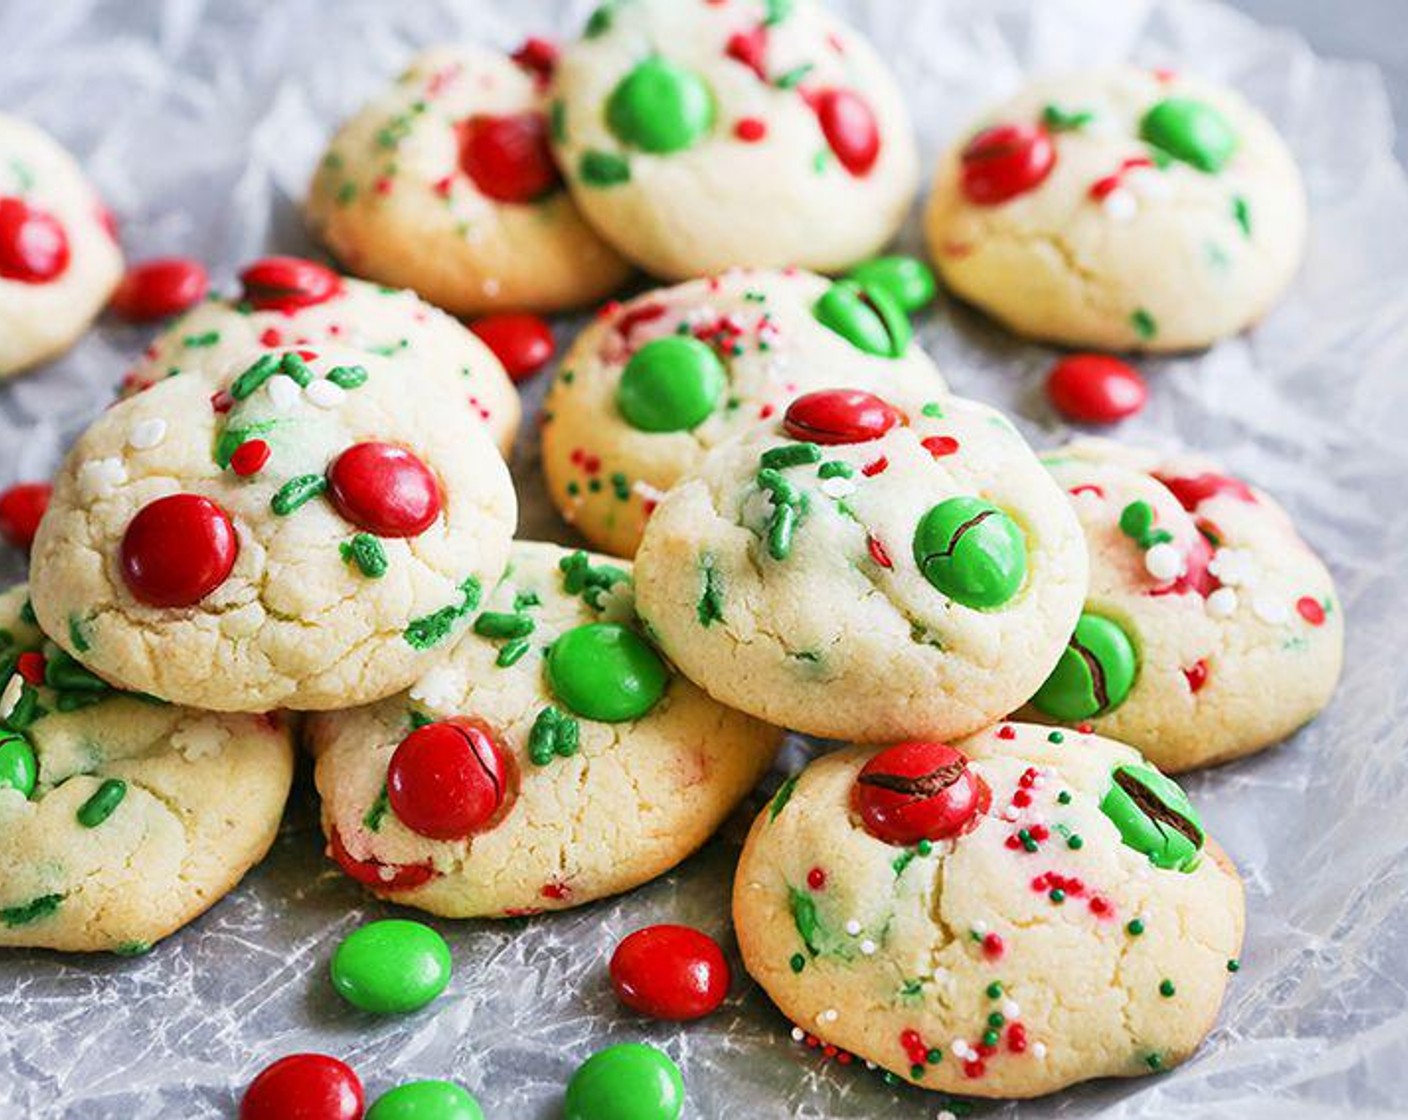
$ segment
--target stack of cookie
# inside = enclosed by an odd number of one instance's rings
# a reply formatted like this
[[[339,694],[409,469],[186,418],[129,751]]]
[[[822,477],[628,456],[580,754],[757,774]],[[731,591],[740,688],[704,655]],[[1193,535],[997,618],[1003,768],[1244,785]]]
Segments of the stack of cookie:
[[[1204,461],[1083,440],[1040,459],[999,411],[951,394],[909,321],[934,296],[934,274],[909,258],[868,259],[894,235],[917,189],[917,155],[897,85],[864,39],[811,3],[610,0],[564,53],[537,39],[510,57],[471,46],[431,50],[338,133],[315,173],[308,217],[355,279],[308,260],[271,256],[244,269],[237,297],[201,302],[159,336],[64,462],[34,541],[30,587],[0,599],[0,944],[140,952],[214,903],[269,849],[290,787],[296,731],[313,755],[330,858],[377,895],[449,918],[517,916],[576,905],[644,883],[695,851],[768,772],[786,730],[849,743],[786,779],[753,825],[734,885],[734,920],[745,965],[798,1031],[928,1089],[1025,1097],[1093,1077],[1139,1074],[1182,1062],[1212,1025],[1243,937],[1241,880],[1168,772],[1230,759],[1278,742],[1324,707],[1339,673],[1343,629],[1330,577],[1271,498]],[[947,285],[1022,333],[1072,344],[1171,350],[1209,343],[1262,315],[1296,267],[1305,211],[1295,171],[1271,127],[1232,94],[1171,75],[1119,70],[1039,85],[1013,101],[942,161],[926,222]],[[519,428],[518,364],[451,316],[583,306],[620,286],[630,262],[673,284],[603,307],[562,361],[542,408],[542,465],[553,505],[598,553],[514,539],[518,499],[504,460]],[[116,281],[116,251],[69,204],[87,188],[44,140],[7,123],[0,137],[60,180],[47,205],[69,222],[72,262],[33,200],[0,198],[0,314],[57,325],[20,295],[62,302],[75,333]],[[0,340],[7,371],[47,356],[54,339],[38,328]],[[47,268],[97,297],[32,294]]]

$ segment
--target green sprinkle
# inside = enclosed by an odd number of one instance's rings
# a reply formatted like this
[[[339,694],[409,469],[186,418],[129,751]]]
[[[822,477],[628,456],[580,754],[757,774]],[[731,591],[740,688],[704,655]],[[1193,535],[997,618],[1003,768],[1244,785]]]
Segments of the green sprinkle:
[[[526,637],[535,630],[535,621],[526,615],[504,612],[484,612],[475,621],[473,627],[475,633],[482,637],[497,639],[514,639]]]
[[[992,1012],[988,1017],[988,1025],[992,1028],[1000,1028],[1005,1025],[1006,1020],[1004,1015],[1000,1012]]]
[[[339,546],[343,561],[354,563],[362,574],[368,578],[377,579],[382,577],[388,569],[389,563],[383,544],[377,537],[366,533],[359,533],[354,536],[350,542],[344,542]]]
[[[64,900],[64,894],[54,893],[38,897],[27,903],[13,907],[0,909],[0,923],[7,927],[12,928],[28,925],[51,915],[57,911]]]
[[[1073,833],[1068,837],[1067,842],[1068,847],[1073,850],[1080,850],[1083,846],[1083,838],[1078,834]]]
[[[801,84],[814,68],[814,63],[805,63],[783,73],[773,80],[772,84],[777,88],[786,90],[794,88]]]
[[[915,849],[918,855],[922,857],[927,857],[932,853],[933,847],[932,842],[926,839],[921,839],[917,844]]]
[[[817,444],[809,442],[799,442],[772,448],[764,452],[760,458],[760,465],[766,469],[780,470],[796,466],[818,463],[822,457],[821,449]]]
[[[67,713],[80,710],[102,702],[105,697],[101,694],[90,692],[66,692],[58,695],[55,702],[56,710],[62,713]]]
[[[1063,790],[1058,793],[1057,800],[1059,804],[1065,805],[1070,804],[1072,800],[1072,796],[1070,792],[1066,790]]]
[[[422,650],[435,646],[448,637],[457,622],[478,607],[482,594],[482,587],[477,578],[470,576],[460,586],[462,599],[460,603],[447,606],[429,615],[412,621],[403,633],[404,640],[415,649]]]
[[[146,955],[152,951],[153,945],[149,942],[136,940],[121,943],[111,951],[116,955],[122,957],[134,957]]]
[[[125,798],[127,791],[127,783],[121,779],[111,778],[104,781],[76,812],[77,822],[85,828],[91,829],[97,827],[107,820]]]
[[[267,420],[235,428],[226,428],[217,439],[213,457],[215,462],[222,470],[228,468],[234,454],[242,444],[255,437],[264,435],[278,426],[278,421]]]
[[[921,412],[925,417],[934,418],[941,418],[945,415],[942,406],[936,402],[929,402],[922,406]]]
[[[1161,1069],[1163,1065],[1163,1060],[1161,1055],[1157,1053],[1150,1053],[1143,1059],[1150,1070],[1157,1071]]]
[[[569,757],[578,751],[580,743],[580,726],[577,720],[552,706],[547,706],[540,711],[530,731],[528,745],[529,758],[535,765],[545,766],[556,757]]]
[[[941,1049],[936,1047],[929,1049],[926,1053],[926,1060],[931,1065],[938,1064],[941,1060],[943,1055]]]
[[[809,893],[795,888],[789,888],[790,905],[794,924],[810,955],[815,957],[819,951],[820,922],[818,918],[815,901]]]
[[[703,588],[696,606],[696,612],[699,623],[706,628],[716,622],[723,622],[724,589],[722,575],[715,566],[716,558],[712,552],[706,552],[700,556],[698,567],[703,579]]]
[[[349,180],[342,183],[338,188],[335,194],[335,201],[338,206],[343,207],[350,205],[357,195],[358,191],[357,185],[353,182]]]
[[[1063,742],[1065,737],[1063,732],[1059,731],[1053,731],[1048,734],[1047,738],[1049,742],[1059,745]]]
[[[611,4],[603,4],[592,13],[588,20],[584,30],[584,37],[589,39],[598,37],[608,31],[613,24],[614,14]]]
[[[996,1046],[1000,1040],[1000,1035],[998,1031],[989,1028],[982,1036],[984,1044],[988,1046]]]
[[[911,1077],[916,1080],[922,1078],[925,1072],[925,1066],[921,1064],[912,1064],[910,1068]]]
[[[540,605],[541,601],[540,596],[534,590],[521,590],[515,595],[513,606],[515,612],[520,612],[528,608]]]
[[[280,358],[274,354],[264,354],[235,379],[229,390],[230,396],[236,400],[244,400],[254,393],[280,370]]]
[[[854,468],[844,461],[838,460],[830,460],[822,463],[818,469],[818,476],[823,479],[828,479],[837,477],[850,478],[856,473]]]
[[[607,187],[627,182],[631,179],[630,166],[626,159],[618,155],[598,150],[589,150],[582,155],[579,165],[579,174],[582,180],[589,185],[600,187]]]
[[[374,833],[379,831],[389,807],[389,795],[384,782],[377,795],[363,818],[363,826]],[[426,723],[431,722],[427,718]]]
[[[1142,919],[1135,918],[1126,925],[1126,930],[1130,936],[1139,936],[1143,934],[1146,928],[1145,923]]]
[[[305,361],[299,353],[291,351],[283,354],[280,364],[280,372],[293,380],[301,387],[307,387],[311,382],[313,378],[312,372]]]
[[[1249,238],[1252,236],[1252,228],[1250,206],[1247,200],[1241,196],[1235,196],[1232,203],[1233,217],[1245,236]]]
[[[799,780],[799,775],[791,775],[782,782],[769,804],[769,821],[776,820],[787,804],[794,792]]]
[[[359,387],[365,383],[368,377],[368,371],[361,364],[351,366],[337,366],[330,370],[326,376],[327,380],[340,387],[349,390]]]
[[[91,648],[91,633],[89,629],[89,623],[76,615],[71,615],[68,621],[68,628],[71,644],[79,653],[88,652]]]
[[[1139,308],[1131,314],[1130,321],[1133,328],[1141,340],[1148,341],[1154,338],[1157,333],[1157,323],[1154,317],[1147,309]]]
[[[893,860],[891,865],[894,873],[897,877],[901,875],[915,858],[916,852],[912,850],[905,850]]]
[[[1150,503],[1138,499],[1124,507],[1119,518],[1119,526],[1123,535],[1140,542],[1153,526],[1154,514]]]
[[[23,684],[19,699],[11,713],[5,722],[10,728],[17,730],[24,730],[44,714],[38,702],[38,692],[27,684]]]
[[[1061,888],[1053,888],[1049,893],[1049,897],[1051,902],[1056,905],[1062,904],[1066,898],[1066,892]]]
[[[555,99],[551,104],[549,111],[549,122],[551,134],[553,141],[560,145],[566,142],[567,136],[565,103],[560,99]]]
[[[794,973],[801,973],[805,967],[806,963],[806,959],[800,952],[792,956],[789,961],[789,966]]]
[[[791,13],[793,5],[793,0],[765,0],[765,6],[766,14],[764,20],[765,26],[774,26],[784,21]]]
[[[280,487],[271,500],[270,505],[274,514],[278,516],[287,516],[308,502],[324,493],[328,485],[326,478],[322,475],[314,474],[307,474],[293,478]]]
[[[1166,998],[1170,998],[1174,996],[1176,992],[1176,988],[1174,982],[1170,979],[1164,978],[1159,985],[1159,992],[1162,997]]]
[[[768,528],[768,553],[775,561],[785,561],[790,554],[798,516],[796,507],[789,504],[775,506]]]
[[[109,684],[91,672],[66,653],[59,650],[45,660],[45,683],[56,690],[104,693],[111,691]]]
[[[408,721],[409,725],[412,730],[418,729],[435,721],[432,718],[424,713],[413,710],[408,713]]]
[[[1003,993],[1003,988],[1000,982],[994,981],[987,986],[986,991],[986,995],[991,999],[995,1000],[1000,998]]]
[[[1238,958],[1231,958],[1226,963],[1226,970],[1230,973],[1235,973],[1239,971],[1241,966]]]
[[[1050,129],[1054,131],[1064,131],[1079,130],[1094,119],[1095,115],[1092,111],[1086,110],[1067,111],[1054,104],[1048,104],[1043,108],[1042,115],[1043,123]]]
[[[528,638],[520,638],[509,642],[500,649],[496,659],[496,666],[500,668],[507,668],[517,663],[529,650],[531,644]]]
[[[37,617],[34,612],[32,600],[27,596],[20,609],[19,616],[22,622],[32,627],[38,627],[38,622]]]
[[[208,348],[218,344],[221,336],[217,329],[199,334],[188,335],[183,340],[183,346],[190,348]]]

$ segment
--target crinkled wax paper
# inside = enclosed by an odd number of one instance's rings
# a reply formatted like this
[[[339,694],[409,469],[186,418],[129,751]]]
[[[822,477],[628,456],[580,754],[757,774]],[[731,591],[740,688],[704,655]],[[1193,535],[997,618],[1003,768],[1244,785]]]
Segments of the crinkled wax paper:
[[[1283,130],[1306,173],[1314,217],[1308,259],[1288,297],[1253,334],[1192,357],[1150,363],[1154,399],[1120,434],[1158,444],[1198,446],[1278,495],[1334,569],[1350,621],[1346,676],[1329,711],[1282,748],[1187,781],[1211,828],[1247,876],[1250,914],[1247,947],[1218,1026],[1194,1060],[1166,1076],[1085,1086],[1035,1104],[980,1106],[982,1116],[1231,1117],[1402,1116],[1408,1088],[1408,860],[1408,711],[1405,476],[1408,472],[1408,190],[1392,152],[1383,81],[1372,68],[1318,60],[1298,38],[1197,0],[837,0],[897,67],[929,162],[987,100],[1006,94],[1028,73],[1130,58],[1147,65],[1195,68],[1243,89]],[[726,902],[737,848],[760,793],[705,850],[674,873],[626,897],[531,921],[440,923],[457,961],[451,988],[430,1010],[408,1018],[379,1020],[342,1005],[324,977],[331,948],[360,922],[397,911],[372,900],[323,858],[309,782],[302,780],[272,856],[215,910],[141,960],[13,952],[0,956],[0,1116],[134,1119],[233,1117],[240,1088],[274,1057],[309,1048],[341,1055],[359,1070],[372,1096],[409,1077],[454,1077],[474,1089],[495,1120],[557,1118],[564,1084],[585,1055],[611,1042],[644,1038],[664,1047],[684,1068],[692,1119],[934,1117],[940,1098],[820,1059],[789,1039],[789,1025],[741,975],[721,1012],[683,1029],[624,1015],[606,983],[606,960],[623,933],[659,919],[694,923],[731,942]],[[297,207],[329,131],[421,46],[465,36],[510,46],[527,32],[567,35],[582,23],[586,4],[548,1],[262,0],[5,0],[0,5],[0,107],[44,124],[78,154],[121,220],[130,255],[195,254],[228,286],[238,264],[266,250],[310,251]],[[105,323],[57,365],[0,389],[0,481],[46,476],[77,429],[103,407],[146,332]],[[1040,447],[1066,436],[1039,389],[1050,355],[941,300],[920,333],[958,390],[1005,407]],[[525,534],[571,539],[544,501],[530,428],[516,458]],[[916,221],[902,244],[920,249]]]

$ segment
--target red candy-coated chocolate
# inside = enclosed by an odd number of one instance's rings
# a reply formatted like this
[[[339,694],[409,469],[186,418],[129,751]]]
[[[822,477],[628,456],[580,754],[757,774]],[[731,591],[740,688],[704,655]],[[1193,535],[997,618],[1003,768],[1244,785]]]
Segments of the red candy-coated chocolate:
[[[247,477],[257,473],[265,466],[271,454],[271,449],[268,443],[260,438],[247,440],[239,445],[230,457],[230,467],[239,477]]]
[[[1296,601],[1296,608],[1301,617],[1312,626],[1321,626],[1325,622],[1326,614],[1324,607],[1320,601],[1310,596],[1303,596]]]
[[[836,389],[812,392],[796,398],[788,407],[783,423],[784,431],[793,438],[826,445],[853,444],[878,439],[895,426],[904,423],[905,418],[899,410],[878,396],[861,390]]]
[[[231,519],[219,505],[207,498],[180,492],[154,501],[141,508],[126,528],[120,548],[121,567],[127,587],[139,601],[154,607],[183,607],[195,605],[220,586],[230,574],[238,553],[238,543]]]
[[[1138,371],[1119,359],[1103,354],[1083,353],[1065,356],[1052,367],[1046,382],[1046,392],[1054,407],[1069,419],[1089,424],[1111,424],[1136,413],[1146,404],[1148,393],[1147,386]]]
[[[337,830],[333,829],[329,840],[330,855],[348,876],[358,882],[382,891],[412,890],[436,877],[436,873],[431,863],[411,864],[388,864],[375,860],[360,860],[349,853]]]
[[[195,260],[173,257],[155,259],[131,266],[115,291],[110,303],[113,312],[122,318],[134,322],[152,321],[187,310],[203,298],[208,288],[208,277],[204,266]]]
[[[845,89],[828,89],[812,95],[809,99],[828,144],[840,163],[854,176],[861,177],[869,173],[878,159],[881,148],[880,132],[875,116],[867,102],[856,93]]]
[[[15,197],[2,197],[0,201],[0,278],[31,284],[47,283],[61,275],[68,266],[70,255],[69,242],[63,226],[52,214]]]
[[[475,720],[457,719],[423,725],[406,736],[393,755],[387,772],[387,792],[391,809],[399,820],[414,832],[433,839],[446,840],[463,839],[485,828],[500,810],[508,793],[509,767],[505,754],[486,726]]]
[[[492,350],[514,382],[520,382],[540,370],[555,354],[555,343],[550,327],[543,319],[535,315],[523,313],[504,313],[486,316],[471,323],[471,330]]]
[[[267,1067],[250,1083],[240,1103],[239,1120],[361,1120],[364,1109],[364,1091],[359,1078],[348,1065],[332,1057],[313,1053],[300,1053],[281,1058]]]
[[[725,54],[730,58],[749,68],[761,82],[767,82],[766,59],[768,44],[768,31],[765,25],[759,24],[745,32],[738,32],[731,36],[726,45]]]
[[[1251,489],[1241,480],[1211,472],[1206,472],[1195,476],[1177,477],[1154,475],[1174,496],[1186,511],[1193,512],[1205,501],[1224,494],[1249,503],[1254,503],[1256,499]]]
[[[273,310],[288,313],[328,301],[341,291],[342,281],[337,273],[316,262],[296,257],[276,256],[259,260],[246,267],[240,274],[244,300],[258,310]]]
[[[340,515],[357,527],[380,536],[397,538],[412,537],[424,532],[439,515],[442,503],[438,481],[421,460],[405,449],[381,442],[363,442],[355,445],[343,452],[328,470],[329,496]]]
[[[886,749],[869,761],[857,777],[854,789],[855,806],[867,831],[882,841],[899,846],[955,837],[973,826],[990,805],[991,795],[986,783],[969,767],[967,756],[946,744],[929,741],[907,741]]]
[[[1057,152],[1049,134],[1043,127],[1023,124],[1004,124],[987,129],[975,136],[964,149],[961,158],[961,177],[963,194],[972,202],[982,205],[995,205],[1009,200],[1040,186],[1055,165]]]
[[[659,1019],[680,1021],[700,1018],[716,1010],[728,994],[731,978],[729,964],[715,939],[698,930],[684,925],[662,924],[637,930],[619,942],[610,962],[611,983],[621,1001],[636,1012]]]
[[[551,79],[559,58],[559,50],[556,44],[540,37],[530,36],[510,56],[519,67],[531,73],[540,85],[545,84]]]
[[[19,483],[0,493],[0,535],[13,546],[27,551],[31,546],[41,518],[46,510],[52,494],[52,486],[48,483]]]
[[[561,181],[549,147],[547,123],[542,113],[524,112],[510,115],[477,115],[467,118],[458,125],[460,167],[482,194],[498,201],[509,203],[529,203],[555,189]]]

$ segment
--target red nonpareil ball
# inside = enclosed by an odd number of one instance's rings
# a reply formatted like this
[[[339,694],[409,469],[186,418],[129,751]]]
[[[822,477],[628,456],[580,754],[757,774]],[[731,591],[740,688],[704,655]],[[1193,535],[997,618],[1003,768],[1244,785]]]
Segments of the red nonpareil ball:
[[[238,541],[229,515],[214,501],[198,495],[179,493],[155,500],[142,508],[127,526],[120,547],[120,562],[125,582],[135,598],[149,606],[168,608],[193,606],[220,587],[231,573],[238,554]]]
[[[659,1019],[679,1021],[697,1019],[714,1011],[727,996],[731,980],[730,966],[716,941],[701,931],[684,925],[662,924],[639,929],[621,940],[610,961],[611,984],[622,1002],[637,1012]]]
[[[525,313],[503,313],[485,316],[470,324],[470,328],[492,351],[515,383],[521,382],[543,368],[555,354],[555,341],[548,323],[538,316]]]
[[[1020,124],[1002,124],[977,133],[964,149],[961,156],[961,188],[968,200],[979,205],[995,205],[1008,201],[1036,188],[1046,179],[1056,162],[1056,150],[1050,134],[1040,126]]]
[[[70,259],[70,246],[65,229],[55,216],[16,197],[0,197],[0,278],[28,284],[43,284],[55,280],[66,271]]]
[[[385,443],[370,441],[354,445],[339,456],[328,470],[329,497],[341,516],[357,527],[383,537],[402,538],[417,536],[432,525],[442,509],[440,485],[431,470],[410,451]]]
[[[249,265],[240,274],[243,300],[258,310],[274,310],[288,313],[325,302],[338,294],[342,288],[341,278],[336,272],[316,262],[296,257],[276,256],[262,259]]]
[[[150,260],[133,266],[126,273],[110,301],[110,307],[117,316],[133,322],[147,322],[173,315],[191,308],[205,296],[208,288],[208,274],[200,262],[186,258],[170,257]]]
[[[878,439],[892,428],[905,422],[905,417],[899,410],[878,396],[861,390],[849,389],[814,391],[797,398],[788,406],[783,423],[784,432],[795,439],[827,445],[853,444]]]
[[[991,794],[985,782],[970,767],[966,756],[946,744],[928,741],[908,741],[890,747],[873,757],[858,774],[854,788],[854,804],[868,833],[887,843],[904,846],[925,840],[934,841],[953,838],[973,827],[990,806]]]
[[[1084,353],[1065,356],[1053,366],[1046,380],[1046,392],[1053,406],[1068,419],[1087,424],[1112,424],[1138,412],[1144,407],[1148,397],[1147,385],[1137,370],[1119,359],[1103,354]]]
[[[488,827],[499,812],[508,796],[510,768],[507,756],[485,724],[470,719],[453,719],[425,725],[408,734],[393,754],[387,773],[387,793],[391,810],[404,825],[420,835],[439,840],[461,840]]]
[[[364,1092],[360,1080],[352,1069],[340,1060],[322,1054],[302,1053],[282,1058],[268,1066],[250,1083],[240,1103],[239,1120],[361,1120],[364,1108]]]
[[[525,112],[509,115],[474,115],[458,124],[459,167],[483,195],[500,202],[522,204],[530,203],[557,188],[561,179],[549,147],[547,122],[542,113]]]
[[[21,483],[12,486],[0,493],[0,534],[11,546],[28,551],[32,545],[39,523],[49,503],[52,493],[52,486],[48,483]]]

